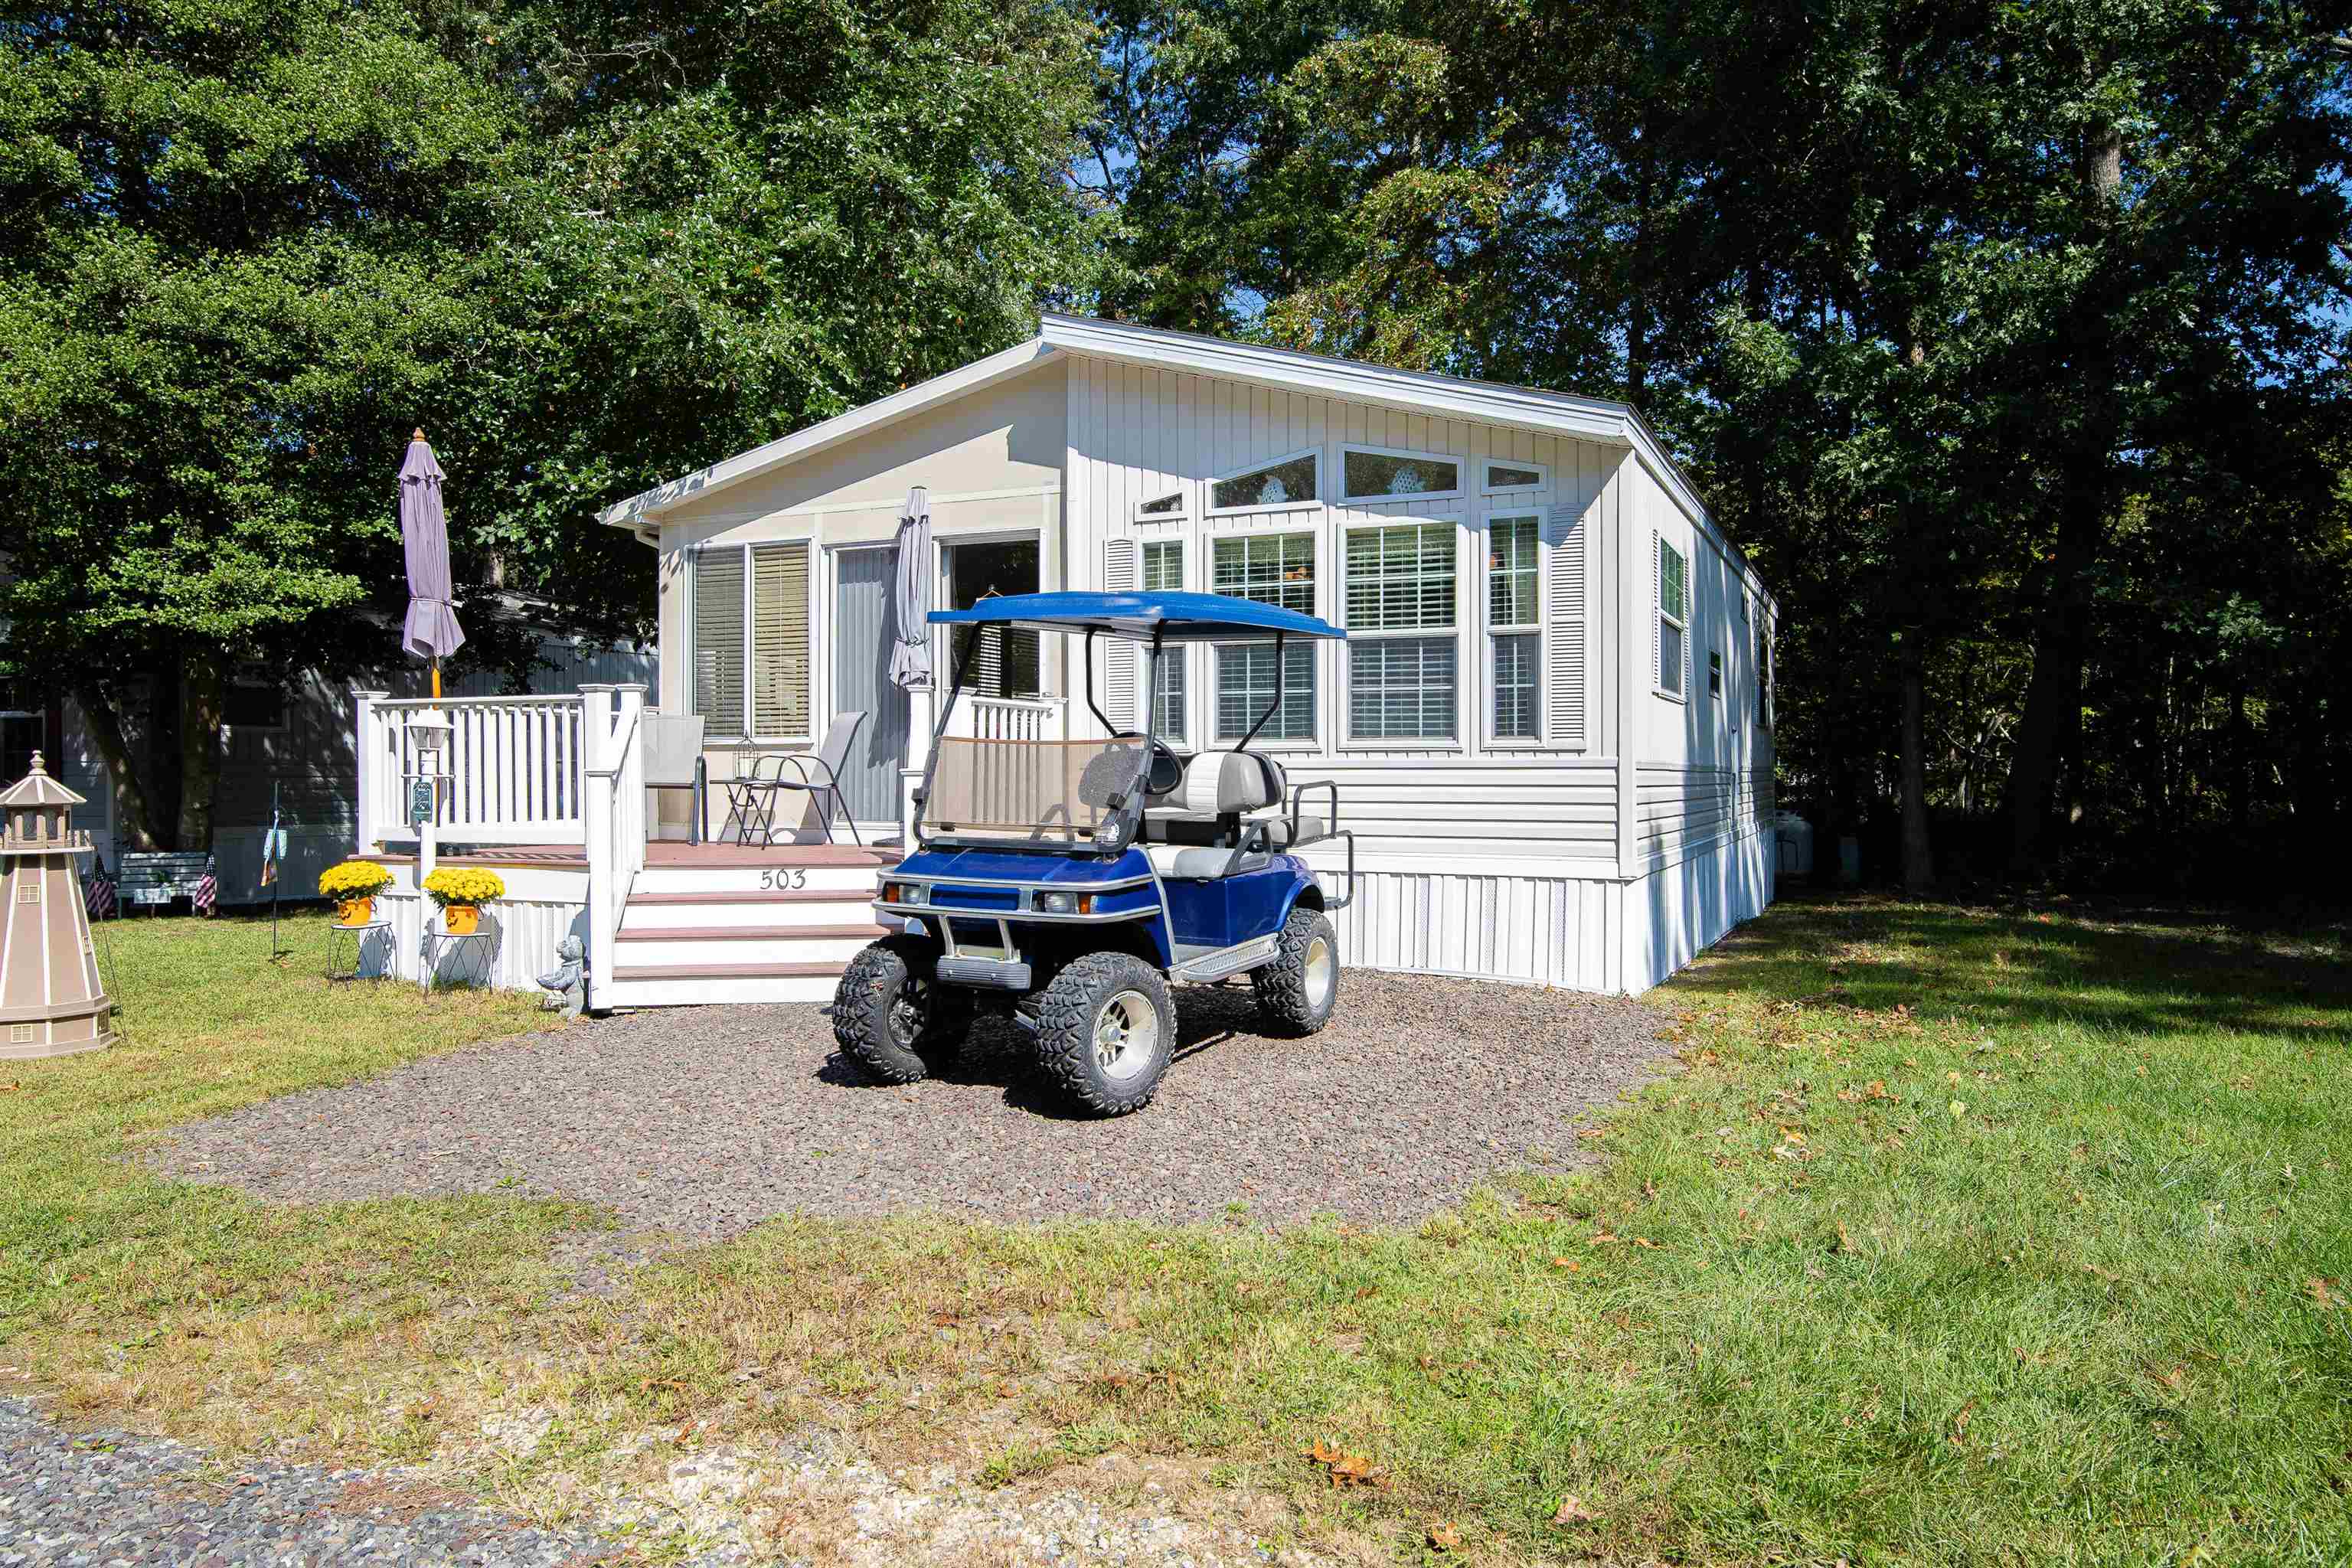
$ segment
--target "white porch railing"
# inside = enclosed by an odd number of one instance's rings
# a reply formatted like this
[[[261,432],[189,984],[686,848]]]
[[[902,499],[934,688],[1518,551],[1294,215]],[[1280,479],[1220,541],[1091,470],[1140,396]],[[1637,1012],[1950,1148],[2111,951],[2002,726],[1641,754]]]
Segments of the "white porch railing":
[[[587,1005],[597,1010],[611,1005],[614,942],[633,880],[645,865],[648,822],[642,720],[646,688],[640,684],[583,687],[584,760],[582,771],[585,851],[589,872]]]
[[[959,703],[950,718],[950,735],[985,740],[1029,741],[1057,741],[1065,738],[1066,704],[1063,699],[1007,699],[973,697]]]
[[[444,842],[486,844],[568,844],[583,842],[583,697],[564,695],[397,700],[364,690],[357,698],[357,841],[362,852],[383,843],[409,844],[419,837],[407,813],[407,780],[424,771],[405,725],[414,714],[438,706],[453,728],[438,768],[443,777],[435,826]]]

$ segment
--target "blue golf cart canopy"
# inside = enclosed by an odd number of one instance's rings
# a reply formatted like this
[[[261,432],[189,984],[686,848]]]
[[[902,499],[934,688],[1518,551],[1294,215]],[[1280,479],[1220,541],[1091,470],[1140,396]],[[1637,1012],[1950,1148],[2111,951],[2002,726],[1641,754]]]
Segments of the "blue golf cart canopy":
[[[1184,592],[1103,593],[1066,591],[987,597],[969,609],[930,611],[930,623],[1006,625],[1071,633],[1095,631],[1148,642],[1156,636],[1167,641],[1264,637],[1279,633],[1286,637],[1344,638],[1345,632],[1315,616],[1225,595]]]

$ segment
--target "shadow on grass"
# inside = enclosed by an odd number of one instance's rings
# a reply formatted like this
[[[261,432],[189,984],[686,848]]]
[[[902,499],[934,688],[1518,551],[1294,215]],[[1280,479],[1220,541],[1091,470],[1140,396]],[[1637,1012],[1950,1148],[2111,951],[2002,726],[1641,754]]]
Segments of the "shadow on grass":
[[[2339,1047],[2352,1041],[2352,973],[2342,927],[2294,931],[2192,910],[2132,904],[1989,908],[1904,901],[1881,896],[1804,892],[1784,900],[1710,951],[1711,960],[1682,976],[1675,988],[1694,993],[1738,991],[1876,1012],[1904,1006],[1921,1016],[1959,1017],[1986,1026],[2057,1025],[2129,1037],[2252,1031]]]

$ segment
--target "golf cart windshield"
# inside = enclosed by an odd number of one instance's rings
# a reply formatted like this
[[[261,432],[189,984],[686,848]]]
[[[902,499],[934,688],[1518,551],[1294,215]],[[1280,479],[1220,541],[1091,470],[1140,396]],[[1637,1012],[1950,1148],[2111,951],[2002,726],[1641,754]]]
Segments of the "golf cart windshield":
[[[1139,645],[1155,661],[1165,645],[1201,641],[1282,641],[1296,637],[1335,638],[1344,635],[1318,618],[1228,595],[1187,593],[1112,594],[1055,592],[986,598],[971,608],[930,612],[931,624],[978,626],[940,714],[917,824],[921,838],[1061,847],[1121,847],[1130,839],[1147,782],[1158,715],[1147,712],[1140,733],[1109,719],[1095,702],[1091,649],[1097,637]],[[1047,737],[1036,714],[990,715],[988,724],[1004,732],[949,733],[955,700],[991,633],[1015,626],[1086,637],[1089,651],[1075,662],[1085,670],[1087,705],[1111,739],[1067,740]],[[1160,689],[1148,664],[1134,689],[1151,694]]]

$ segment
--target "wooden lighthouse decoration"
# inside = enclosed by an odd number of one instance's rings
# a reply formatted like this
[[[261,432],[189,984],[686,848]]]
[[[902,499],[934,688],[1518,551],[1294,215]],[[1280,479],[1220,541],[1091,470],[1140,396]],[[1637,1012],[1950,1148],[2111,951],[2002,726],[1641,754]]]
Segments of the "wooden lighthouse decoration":
[[[79,858],[93,851],[88,834],[71,827],[71,809],[85,798],[47,775],[41,754],[36,752],[28,774],[0,795],[0,1060],[47,1058],[100,1048],[112,1044],[111,1003],[102,989],[79,874]]]

